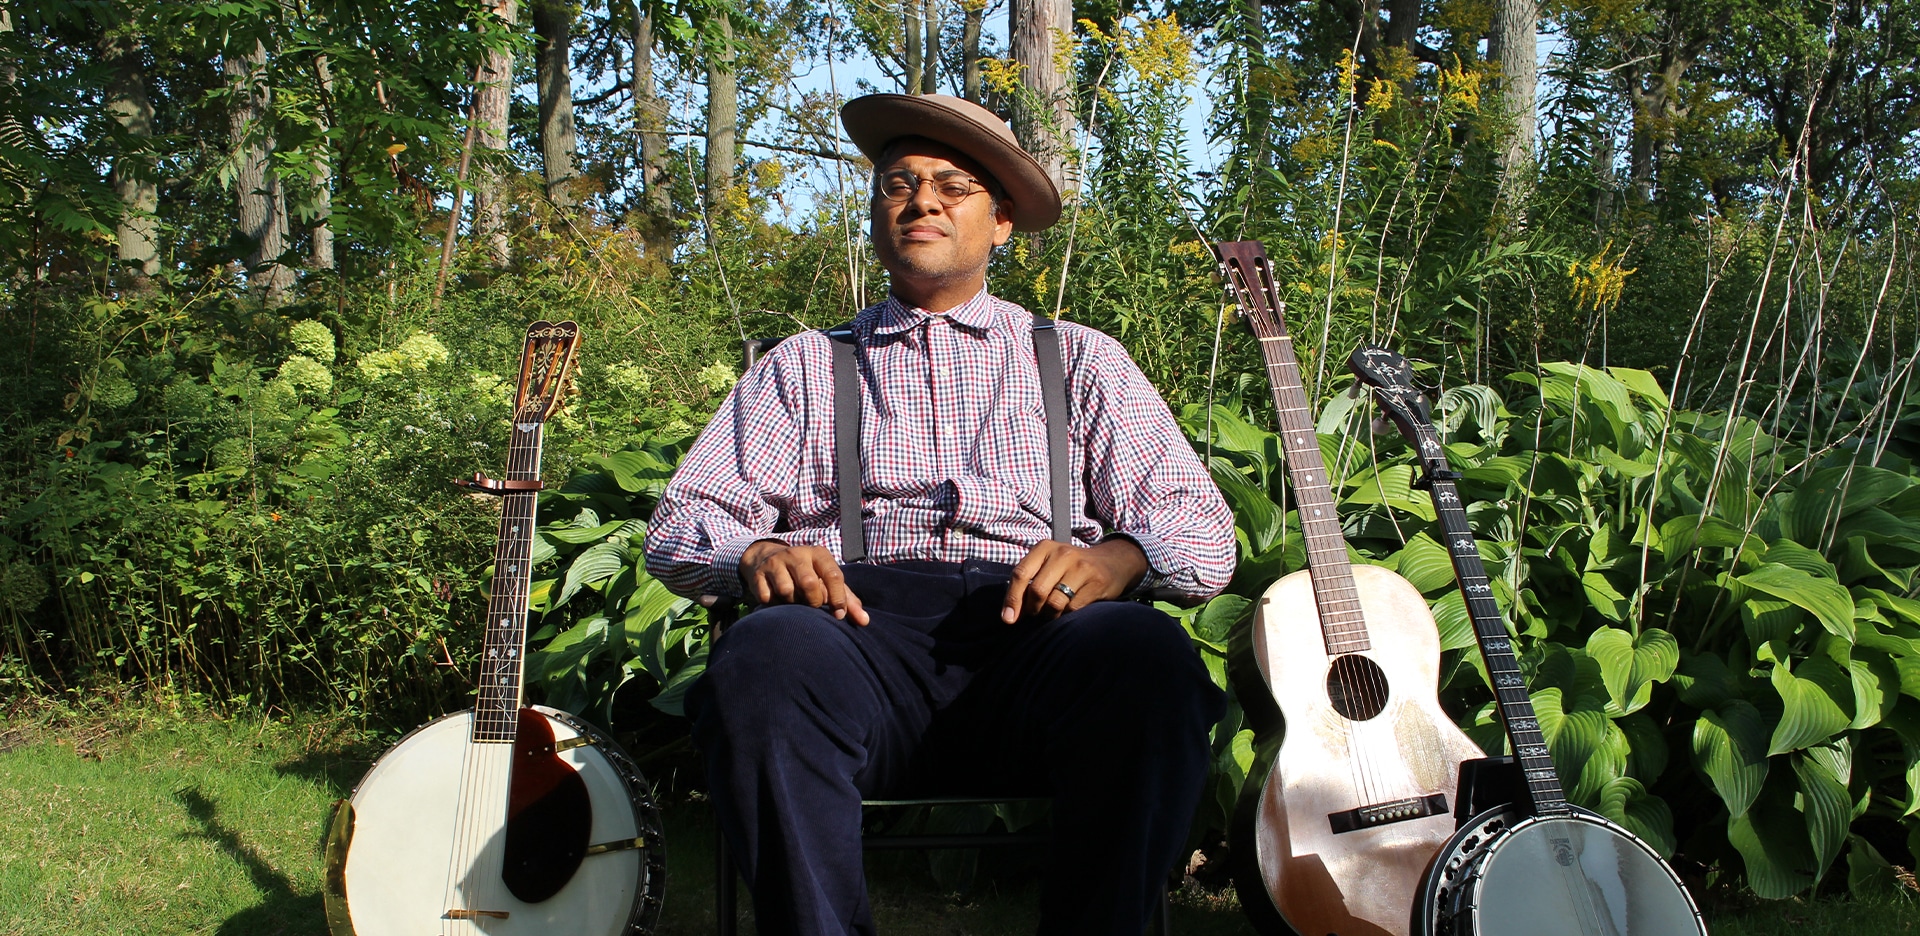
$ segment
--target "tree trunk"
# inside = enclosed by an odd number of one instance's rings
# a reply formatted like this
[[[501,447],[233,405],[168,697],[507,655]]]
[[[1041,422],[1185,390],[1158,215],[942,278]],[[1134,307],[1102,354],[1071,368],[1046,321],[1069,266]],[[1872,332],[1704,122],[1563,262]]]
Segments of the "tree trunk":
[[[500,164],[501,154],[507,146],[508,120],[514,62],[510,49],[503,48],[486,54],[477,84],[473,118],[477,123],[476,150],[481,155],[473,187],[475,203],[474,239],[484,246],[492,265],[504,268],[511,259],[505,208],[505,178]],[[490,11],[508,27],[515,25],[517,15],[517,0],[490,0]]]
[[[288,250],[288,225],[284,194],[278,176],[271,172],[270,160],[274,142],[270,122],[272,102],[267,80],[265,43],[255,38],[250,51],[236,55],[230,50],[223,58],[222,69],[234,92],[229,105],[230,140],[238,161],[235,178],[239,234],[251,247],[246,263],[254,282],[262,287],[269,307],[283,303],[295,277],[292,271],[277,261]]]
[[[981,67],[983,18],[986,0],[961,0],[964,12],[962,39],[962,53],[964,58],[962,96],[967,100],[977,103],[982,101],[982,72]]]
[[[555,207],[564,211],[573,208],[578,202],[572,187],[577,178],[577,140],[572,100],[570,68],[570,34],[574,13],[572,0],[534,0],[532,7],[533,26],[537,37],[536,58],[540,136],[546,194]]]
[[[1389,18],[1384,31],[1383,39],[1386,46],[1411,50],[1418,36],[1420,0],[1388,0],[1387,7]]]
[[[1501,171],[1500,198],[1506,210],[1524,222],[1524,205],[1531,191],[1537,123],[1536,107],[1537,69],[1536,35],[1538,10],[1535,0],[1497,0],[1490,27],[1488,50],[1489,59],[1499,65],[1501,98],[1515,125],[1496,152],[1496,161]]]
[[[1681,78],[1697,53],[1697,47],[1689,45],[1676,49],[1671,47],[1662,51],[1656,68],[1644,71],[1636,67],[1625,71],[1630,85],[1634,110],[1629,151],[1630,199],[1641,204],[1651,201],[1654,190],[1657,156],[1671,145],[1673,120],[1686,116],[1688,109],[1675,101]]]
[[[941,52],[939,38],[941,19],[938,0],[924,0],[924,12],[923,17],[925,36],[925,41],[920,82],[920,93],[933,94],[938,92],[937,77]]]
[[[1072,36],[1072,0],[1012,0],[1009,8],[1011,57],[1020,67],[1021,82],[1040,108],[1038,114],[1025,106],[1017,108],[1014,129],[1019,141],[1040,163],[1063,192],[1067,189],[1066,150],[1074,124],[1069,71],[1056,67],[1054,53],[1056,38]]]
[[[901,92],[907,94],[921,93],[920,86],[923,69],[923,48],[921,34],[923,0],[904,0],[902,7],[903,22],[902,39],[904,66],[901,82]]]
[[[652,16],[642,14],[636,9],[634,36],[633,82],[635,106],[635,122],[639,140],[646,220],[643,236],[647,255],[663,261],[669,259],[674,246],[672,234],[672,203],[667,166],[667,141],[665,129],[668,110],[666,102],[657,96],[652,65]]]
[[[706,173],[709,204],[713,204],[731,187],[736,158],[738,93],[730,24],[723,16],[719,22],[727,48],[711,53],[707,70],[708,93],[706,148]]]
[[[332,165],[333,154],[328,136],[330,105],[319,110],[319,140],[313,178],[315,215],[309,230],[309,264],[313,269],[330,270],[335,267],[334,244],[330,224]],[[321,54],[315,56],[315,72],[323,99],[329,102],[333,101],[334,83],[327,55]]]
[[[9,85],[15,84],[17,79],[17,67],[15,62],[9,57],[0,54],[0,82]],[[14,29],[10,8],[0,5],[0,32],[12,33]]]
[[[151,143],[154,131],[154,113],[145,86],[142,51],[131,36],[123,35],[106,40],[104,51],[110,74],[105,108],[128,137],[113,164],[111,181],[122,210],[116,228],[116,256],[129,275],[129,287],[140,293],[151,289],[150,278],[159,272],[156,237],[157,184],[153,174]]]

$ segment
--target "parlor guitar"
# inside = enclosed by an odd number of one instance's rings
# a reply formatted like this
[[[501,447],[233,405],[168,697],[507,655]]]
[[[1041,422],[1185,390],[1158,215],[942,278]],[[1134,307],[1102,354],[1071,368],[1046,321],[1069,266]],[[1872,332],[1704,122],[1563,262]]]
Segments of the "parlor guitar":
[[[1439,636],[1426,600],[1410,583],[1385,568],[1350,563],[1306,396],[1267,258],[1259,242],[1241,241],[1214,245],[1229,290],[1259,341],[1272,388],[1284,453],[1307,554],[1308,569],[1285,576],[1267,590],[1256,607],[1251,640],[1256,662],[1284,722],[1285,734],[1252,813],[1260,883],[1287,926],[1303,936],[1403,936],[1422,873],[1455,829],[1451,811],[1459,763],[1482,754],[1438,705]]]

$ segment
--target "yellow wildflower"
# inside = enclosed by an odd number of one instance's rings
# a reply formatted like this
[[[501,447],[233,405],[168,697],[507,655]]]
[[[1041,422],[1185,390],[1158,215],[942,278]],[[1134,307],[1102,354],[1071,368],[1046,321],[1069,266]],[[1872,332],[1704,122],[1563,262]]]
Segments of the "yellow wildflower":
[[[1575,261],[1569,264],[1568,273],[1573,288],[1573,297],[1577,307],[1595,310],[1610,309],[1618,304],[1624,291],[1624,280],[1638,269],[1623,268],[1624,251],[1620,257],[1608,258],[1612,244],[1610,240],[1600,252],[1584,261]]]
[[[1026,66],[1011,59],[985,58],[981,61],[982,82],[990,89],[1002,95],[1010,95],[1015,93],[1020,83],[1020,73]]]
[[[1142,83],[1150,92],[1160,93],[1170,86],[1190,82],[1195,73],[1192,57],[1193,47],[1189,36],[1181,30],[1176,16],[1169,14],[1166,18],[1144,21],[1138,34],[1122,33],[1123,56],[1139,75]]]

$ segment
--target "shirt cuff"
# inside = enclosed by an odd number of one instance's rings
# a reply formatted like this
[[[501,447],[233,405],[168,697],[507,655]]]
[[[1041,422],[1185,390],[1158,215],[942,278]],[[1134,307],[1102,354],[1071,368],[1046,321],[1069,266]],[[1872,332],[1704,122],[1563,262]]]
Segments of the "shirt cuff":
[[[753,543],[765,540],[772,540],[792,544],[790,536],[781,534],[766,534],[745,536],[717,545],[713,552],[711,577],[707,591],[716,595],[732,597],[743,597],[745,589],[740,574],[740,564],[745,552]]]
[[[1012,492],[1002,484],[974,478],[954,478],[949,480],[954,492],[954,503],[952,513],[952,526],[956,529],[974,528],[987,529],[1015,515],[1021,509],[1018,501]]]
[[[1152,533],[1139,533],[1114,531],[1101,536],[1100,543],[1116,539],[1128,540],[1140,548],[1148,563],[1149,569],[1129,594],[1133,595],[1147,592],[1165,585],[1174,578],[1177,558],[1172,549]]]

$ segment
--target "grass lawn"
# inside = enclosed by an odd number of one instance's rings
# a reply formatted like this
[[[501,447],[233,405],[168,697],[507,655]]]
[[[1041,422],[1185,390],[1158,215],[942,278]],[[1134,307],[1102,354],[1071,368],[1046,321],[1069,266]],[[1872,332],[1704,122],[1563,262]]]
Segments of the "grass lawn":
[[[224,936],[323,936],[320,854],[323,821],[330,803],[348,792],[381,747],[326,722],[286,723],[251,715],[230,718],[149,708],[88,712],[15,706],[0,735],[0,858],[0,936],[220,934]],[[928,936],[1030,933],[1036,914],[1033,856],[987,854],[980,883],[966,898],[942,891],[926,870],[925,858],[910,853],[877,856],[869,864],[876,921],[883,933]],[[1920,934],[1920,901],[1873,903],[1822,899],[1712,907],[1708,922],[1716,936]],[[670,791],[666,815],[668,852],[662,936],[712,933],[712,827],[705,806]],[[1253,934],[1230,893],[1183,892],[1176,898],[1174,930],[1182,936]]]

